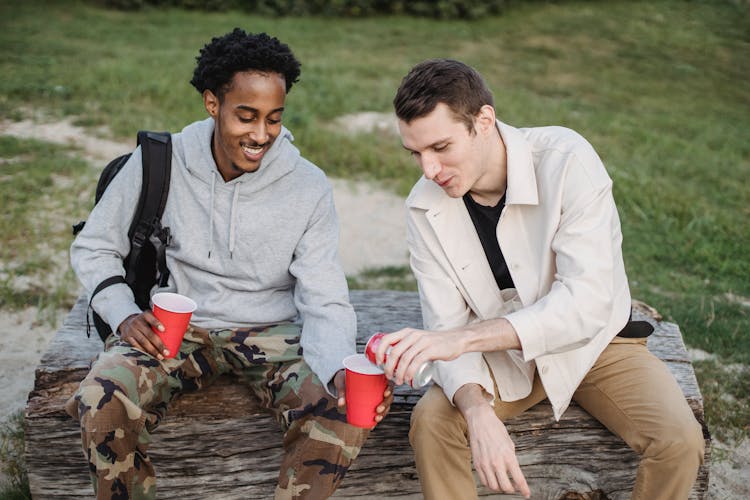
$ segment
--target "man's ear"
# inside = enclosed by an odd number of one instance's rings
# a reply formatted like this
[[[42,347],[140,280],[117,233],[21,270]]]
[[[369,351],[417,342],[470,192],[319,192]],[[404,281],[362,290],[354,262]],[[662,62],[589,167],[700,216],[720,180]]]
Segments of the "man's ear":
[[[211,117],[216,118],[218,114],[220,104],[217,96],[210,90],[206,89],[203,93],[204,106],[208,113]]]
[[[496,122],[496,117],[494,108],[488,104],[482,106],[476,116],[475,125],[480,132],[485,133],[494,129]]]

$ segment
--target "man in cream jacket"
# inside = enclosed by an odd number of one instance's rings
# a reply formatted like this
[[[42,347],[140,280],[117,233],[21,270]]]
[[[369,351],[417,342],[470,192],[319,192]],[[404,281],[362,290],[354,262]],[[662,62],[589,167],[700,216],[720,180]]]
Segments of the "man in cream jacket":
[[[424,172],[406,201],[411,266],[418,282],[425,330],[405,329],[386,336],[377,351],[379,361],[391,346],[384,371],[399,384],[409,380],[425,361],[436,360],[436,381],[414,409],[410,437],[425,498],[470,498],[477,495],[471,468],[472,459],[481,483],[494,490],[530,496],[532,487],[525,480],[503,422],[547,398],[559,420],[572,398],[642,456],[632,497],[647,500],[687,498],[703,458],[703,435],[677,384],[665,365],[647,350],[644,326],[629,321],[631,300],[621,249],[622,235],[609,176],[592,146],[574,131],[561,127],[517,129],[496,119],[492,95],[479,73],[464,64],[453,60],[429,60],[415,66],[403,80],[394,101],[402,142]]]

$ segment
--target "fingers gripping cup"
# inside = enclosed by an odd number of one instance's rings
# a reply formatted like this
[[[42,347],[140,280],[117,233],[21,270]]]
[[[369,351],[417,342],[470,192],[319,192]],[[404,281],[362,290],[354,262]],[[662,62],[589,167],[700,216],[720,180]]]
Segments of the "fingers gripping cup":
[[[372,429],[375,425],[376,408],[382,403],[387,384],[383,370],[369,362],[363,354],[354,354],[346,357],[343,361],[346,370],[345,389],[347,423],[358,427]]]
[[[165,358],[171,358],[175,357],[179,349],[188,326],[192,313],[197,307],[196,303],[191,299],[185,296],[174,293],[157,293],[152,296],[153,312],[156,317],[163,325],[165,329],[162,333],[152,326],[152,329],[161,339],[169,353]]]

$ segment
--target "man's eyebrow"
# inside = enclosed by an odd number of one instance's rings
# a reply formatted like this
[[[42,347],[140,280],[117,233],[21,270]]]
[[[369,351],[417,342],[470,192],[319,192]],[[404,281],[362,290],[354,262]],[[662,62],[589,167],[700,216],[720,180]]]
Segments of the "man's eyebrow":
[[[250,106],[246,105],[238,105],[237,108],[238,109],[254,113],[259,113],[259,110]],[[285,108],[284,107],[280,107],[273,110],[268,114],[271,114],[279,112],[283,112]]]
[[[450,138],[444,138],[431,143],[423,149],[427,149],[434,148],[442,144],[446,143],[450,141]],[[412,152],[416,152],[413,150],[405,145],[402,144],[402,147],[408,151]]]

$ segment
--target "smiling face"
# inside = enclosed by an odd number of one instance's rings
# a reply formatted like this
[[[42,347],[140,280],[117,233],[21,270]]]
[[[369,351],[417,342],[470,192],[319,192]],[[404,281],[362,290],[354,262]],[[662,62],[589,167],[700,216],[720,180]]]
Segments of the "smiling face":
[[[475,119],[473,133],[468,130],[466,124],[458,119],[446,104],[440,102],[434,110],[425,116],[413,119],[409,123],[399,120],[399,128],[404,148],[410,151],[426,178],[435,182],[451,197],[458,198],[470,191],[477,201],[492,201],[498,193],[501,197],[505,190],[504,149],[495,125],[494,112],[490,106],[483,107]]]
[[[250,71],[235,73],[221,101],[210,89],[203,92],[204,104],[210,116],[214,117],[215,127],[212,148],[215,161],[224,180],[229,181],[247,172],[255,172],[260,166],[261,160],[281,132],[281,122],[286,94],[286,84],[283,75],[276,73],[267,73]]]

